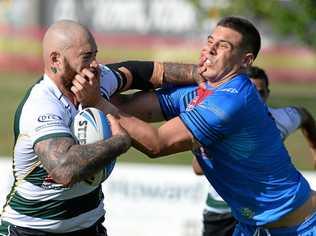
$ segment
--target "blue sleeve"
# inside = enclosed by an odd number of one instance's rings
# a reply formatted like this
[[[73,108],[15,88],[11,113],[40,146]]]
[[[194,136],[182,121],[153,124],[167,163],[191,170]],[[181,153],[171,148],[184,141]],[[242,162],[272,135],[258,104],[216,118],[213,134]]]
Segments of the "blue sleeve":
[[[181,87],[169,85],[161,89],[155,91],[158,98],[160,105],[161,109],[166,120],[169,120],[179,115],[180,113],[180,109],[181,99],[184,99],[183,96],[185,94],[189,91],[195,90],[196,86],[185,86]]]
[[[210,96],[200,104],[195,107],[191,110],[182,112],[179,116],[182,121],[191,132],[194,137],[201,145],[206,147],[212,145],[212,144],[221,140],[226,136],[230,134],[240,127],[239,122],[241,121],[241,117],[244,112],[243,109],[244,105],[240,98],[236,96],[222,93],[221,95],[215,94]]]

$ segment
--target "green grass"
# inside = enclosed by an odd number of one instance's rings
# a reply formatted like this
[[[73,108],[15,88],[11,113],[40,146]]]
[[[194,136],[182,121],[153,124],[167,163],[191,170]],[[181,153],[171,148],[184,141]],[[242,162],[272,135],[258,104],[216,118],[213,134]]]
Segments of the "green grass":
[[[2,85],[0,88],[0,103],[1,107],[0,114],[1,119],[0,128],[0,156],[9,156],[12,154],[13,140],[13,118],[16,107],[26,91],[28,87],[37,81],[40,75],[33,74],[5,73],[0,73],[0,81],[2,81]],[[315,104],[316,98],[316,91],[315,93],[316,84],[295,84],[291,83],[285,84],[273,83],[271,86],[271,93],[269,103],[270,106],[276,107],[294,105],[305,106],[316,118],[316,108]],[[294,163],[301,169],[312,169],[312,161],[307,144],[299,130],[287,139],[286,144],[293,158]],[[157,164],[182,164],[191,165],[191,152],[186,152],[158,159],[150,159],[136,150],[132,149],[129,152],[121,156],[119,160],[123,162],[142,162]]]
[[[20,38],[12,37],[6,37],[2,36],[1,38],[0,36],[0,52],[4,53],[17,54],[21,54],[35,56],[41,56],[41,45],[38,41],[31,39]]]
[[[284,54],[280,53],[280,54],[276,53],[263,53],[259,54],[257,59],[256,60],[256,64],[263,68],[266,68],[285,69],[289,68],[294,69],[315,69],[316,64],[316,60],[315,55],[311,55],[301,56],[296,57],[295,55],[291,56]]]
[[[1,119],[0,128],[1,133],[0,136],[0,155],[4,155],[6,156],[11,155],[11,152],[13,144],[13,121],[14,113],[18,104],[27,88],[39,78],[39,75],[22,74],[18,73],[19,74],[13,73],[8,74],[6,73],[0,73],[0,81],[3,83],[0,87],[0,104],[2,108],[0,111],[0,115]]]

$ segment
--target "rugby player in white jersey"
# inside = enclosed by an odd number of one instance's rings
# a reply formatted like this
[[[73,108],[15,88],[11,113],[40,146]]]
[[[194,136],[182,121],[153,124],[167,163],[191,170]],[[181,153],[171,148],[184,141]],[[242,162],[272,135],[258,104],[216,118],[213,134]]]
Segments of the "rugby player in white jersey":
[[[288,106],[289,107],[273,108],[269,107],[269,110],[275,121],[277,126],[280,131],[280,134],[283,140],[289,135],[299,128],[302,132],[309,145],[315,166],[316,160],[316,134],[315,121],[312,116],[308,111],[308,110],[302,107]],[[226,203],[218,194],[212,186],[211,186],[207,196],[205,208],[203,212],[203,236],[211,236],[215,235],[220,236],[230,236],[233,234],[234,228],[237,222],[231,213],[230,207]],[[247,74],[257,89],[262,99],[266,102],[269,96],[270,91],[269,88],[269,80],[264,70],[258,67],[253,66],[248,68]],[[195,157],[194,156],[192,164],[194,172],[199,175],[204,174]]]
[[[29,89],[16,111],[14,123],[15,141],[13,160],[14,184],[9,194],[1,216],[0,235],[43,236],[61,235],[66,236],[104,236],[108,234],[102,224],[105,214],[101,184],[90,184],[86,180],[107,166],[113,164],[118,156],[126,151],[131,145],[130,138],[114,119],[109,116],[112,133],[112,138],[91,144],[83,145],[78,145],[73,138],[70,127],[72,120],[77,113],[80,107],[94,107],[99,99],[107,99],[116,92],[131,88],[146,89],[153,88],[165,81],[177,83],[178,78],[172,76],[173,65],[154,62],[142,62],[132,61],[108,65],[100,65],[96,63],[97,46],[94,38],[87,28],[77,23],[67,20],[61,20],[49,27],[43,39],[44,75],[33,87]],[[189,84],[193,82],[192,77],[188,77]],[[186,83],[184,77],[178,83]],[[188,69],[185,65],[179,68]]]

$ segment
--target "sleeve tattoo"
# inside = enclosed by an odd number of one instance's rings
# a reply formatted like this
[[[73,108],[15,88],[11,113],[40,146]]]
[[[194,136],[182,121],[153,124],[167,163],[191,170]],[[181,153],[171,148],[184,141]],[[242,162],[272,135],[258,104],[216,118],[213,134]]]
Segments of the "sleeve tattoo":
[[[167,83],[178,84],[191,84],[196,82],[200,80],[200,75],[198,74],[197,65],[189,64],[173,63],[168,62],[164,63],[164,73],[163,82]]]
[[[55,182],[63,184],[65,186],[70,186],[77,182],[79,182],[91,176],[101,170],[105,164],[110,163],[114,158],[127,151],[131,144],[131,141],[128,135],[117,135],[112,137],[109,139],[100,141],[92,144],[80,145],[75,144],[74,140],[70,138],[60,138],[44,140],[35,145],[35,151],[44,167]]]

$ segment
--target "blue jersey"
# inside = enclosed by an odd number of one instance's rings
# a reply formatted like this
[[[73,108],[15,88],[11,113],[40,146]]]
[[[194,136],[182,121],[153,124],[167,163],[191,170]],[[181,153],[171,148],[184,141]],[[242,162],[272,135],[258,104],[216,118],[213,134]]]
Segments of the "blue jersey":
[[[254,225],[263,225],[275,221],[301,205],[308,199],[311,190],[309,184],[293,165],[280,137],[280,134],[266,106],[259,97],[256,89],[246,75],[242,74],[215,88],[208,85],[206,90],[194,86],[165,88],[156,92],[166,120],[178,116],[202,147],[194,152],[207,178],[216,190],[232,209],[232,213],[239,222]]]

